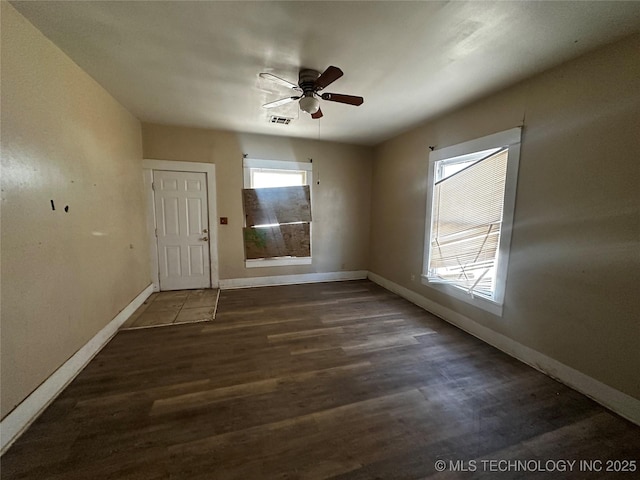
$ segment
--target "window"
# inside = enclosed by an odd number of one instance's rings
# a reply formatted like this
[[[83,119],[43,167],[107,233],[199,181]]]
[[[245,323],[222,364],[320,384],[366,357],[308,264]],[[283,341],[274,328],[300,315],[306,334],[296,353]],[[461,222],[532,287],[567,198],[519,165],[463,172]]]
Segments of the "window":
[[[250,180],[250,185],[244,188],[261,188],[295,186],[300,186],[307,185],[307,174],[306,170],[297,170],[275,169],[259,168],[249,168]]]
[[[430,195],[428,195],[423,274],[424,283],[493,313],[502,314],[515,195],[521,133],[520,127],[461,144],[431,152],[429,162],[429,177]]]
[[[245,224],[243,232],[245,255],[245,264],[246,268],[306,264],[311,264],[311,206],[310,189],[312,173],[312,163],[306,163],[250,159],[244,159],[244,177],[243,204],[245,215]]]

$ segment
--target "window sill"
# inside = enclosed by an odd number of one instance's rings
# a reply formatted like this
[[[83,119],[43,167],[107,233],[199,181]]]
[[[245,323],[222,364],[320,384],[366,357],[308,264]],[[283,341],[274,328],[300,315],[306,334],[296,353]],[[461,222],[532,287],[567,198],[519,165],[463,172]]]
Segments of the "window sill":
[[[478,296],[472,296],[460,288],[450,285],[442,283],[430,282],[427,277],[423,275],[421,278],[421,283],[426,286],[434,289],[456,299],[472,305],[478,308],[498,316],[502,318],[503,308],[503,304]]]
[[[312,257],[281,257],[283,258],[263,259],[259,259],[245,260],[245,268],[254,268],[275,267],[282,266],[303,265],[307,265],[312,263]]]

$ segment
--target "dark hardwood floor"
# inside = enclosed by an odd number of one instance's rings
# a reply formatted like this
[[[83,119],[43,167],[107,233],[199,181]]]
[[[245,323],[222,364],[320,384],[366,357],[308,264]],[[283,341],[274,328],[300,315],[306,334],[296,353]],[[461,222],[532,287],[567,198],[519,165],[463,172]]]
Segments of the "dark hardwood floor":
[[[244,479],[305,479],[542,478],[638,478],[638,473],[585,473],[577,464],[568,472],[486,471],[481,460],[534,460],[602,460],[640,460],[640,429],[582,395],[558,383],[368,281],[359,281],[221,291],[216,321],[119,332],[1,459],[2,479]],[[452,472],[450,461],[468,470],[473,463],[476,471]],[[438,474],[435,461],[445,460],[447,468]]]

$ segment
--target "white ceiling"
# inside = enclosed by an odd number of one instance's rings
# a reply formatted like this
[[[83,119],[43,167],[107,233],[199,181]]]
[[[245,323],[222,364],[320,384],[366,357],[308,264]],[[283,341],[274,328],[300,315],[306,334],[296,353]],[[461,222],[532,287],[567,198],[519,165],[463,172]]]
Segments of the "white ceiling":
[[[229,2],[50,1],[11,1],[19,11],[142,121],[367,144],[377,143],[417,123],[584,53],[595,47],[640,30],[640,2],[539,2],[527,1],[505,2],[359,2],[285,2],[281,1]],[[346,74],[324,91],[364,96],[364,105],[357,107],[322,101],[324,116],[319,122],[297,108],[297,103],[271,110],[261,108],[262,104],[290,95],[290,90],[257,77],[260,72],[270,72],[296,83],[300,66],[322,71],[331,64],[340,67]],[[290,125],[274,125],[267,122],[271,114],[295,117]]]

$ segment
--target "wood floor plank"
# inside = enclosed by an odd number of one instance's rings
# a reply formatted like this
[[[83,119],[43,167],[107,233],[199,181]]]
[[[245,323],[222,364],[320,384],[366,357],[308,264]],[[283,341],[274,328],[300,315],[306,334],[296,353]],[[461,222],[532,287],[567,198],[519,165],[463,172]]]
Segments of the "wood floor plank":
[[[291,332],[277,334],[273,334],[266,336],[270,342],[286,341],[294,339],[306,339],[310,337],[314,337],[330,335],[340,333],[344,333],[344,329],[341,327],[328,327],[324,328],[307,330],[299,330]]]
[[[339,480],[449,478],[492,478],[486,475],[437,472],[433,466],[436,459],[461,460],[544,458],[640,460],[640,429],[581,395],[374,284],[366,280],[221,291],[215,321],[120,331],[1,459],[1,479],[49,480],[102,479],[335,479]],[[207,314],[216,295],[211,291],[157,293],[149,304],[143,305],[130,325],[143,320],[156,322],[173,309]],[[537,473],[510,472],[498,478],[540,478]],[[600,478],[569,472],[562,478]],[[610,478],[632,478],[615,474]]]

